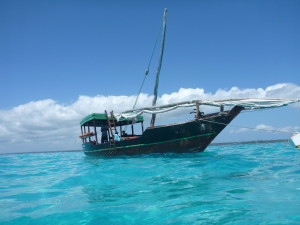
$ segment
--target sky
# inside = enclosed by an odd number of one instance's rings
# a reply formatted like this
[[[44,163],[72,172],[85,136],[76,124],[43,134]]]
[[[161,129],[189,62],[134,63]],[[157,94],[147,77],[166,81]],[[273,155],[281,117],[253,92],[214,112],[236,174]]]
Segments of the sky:
[[[300,99],[300,0],[253,0],[249,1],[231,0],[195,0],[187,1],[165,0],[140,1],[52,0],[0,0],[0,153],[70,150],[81,149],[79,121],[89,113],[114,110],[120,112],[131,108],[144,77],[144,73],[149,63],[155,42],[160,33],[164,8],[168,8],[165,50],[158,92],[158,103],[169,103],[183,100],[198,99],[220,99],[245,97],[270,98],[278,97]],[[300,112],[299,103],[288,107],[263,111],[242,113],[217,137],[216,142],[282,139],[288,139],[293,131],[300,131]],[[149,106],[151,102],[160,45],[159,39],[147,78],[137,107]],[[158,124],[182,119],[180,113],[158,117]],[[244,127],[280,130],[278,133],[248,129]],[[187,113],[184,119],[193,117]]]

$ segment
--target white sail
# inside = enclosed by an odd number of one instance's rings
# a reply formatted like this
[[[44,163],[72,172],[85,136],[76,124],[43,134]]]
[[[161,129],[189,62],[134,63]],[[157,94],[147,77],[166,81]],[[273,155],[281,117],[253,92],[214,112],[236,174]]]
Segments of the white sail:
[[[300,148],[300,133],[296,132],[291,138],[291,140],[296,147],[299,148]]]
[[[174,110],[181,107],[191,107],[196,106],[196,103],[199,103],[199,105],[203,105],[219,107],[224,106],[240,106],[244,108],[243,110],[252,110],[272,108],[286,106],[293,103],[300,102],[300,99],[262,99],[246,98],[244,99],[238,99],[216,100],[198,100],[188,101],[159,106],[146,107],[144,108],[130,110],[122,112],[118,117],[129,118],[134,118],[144,113],[153,114],[163,113],[169,111]]]

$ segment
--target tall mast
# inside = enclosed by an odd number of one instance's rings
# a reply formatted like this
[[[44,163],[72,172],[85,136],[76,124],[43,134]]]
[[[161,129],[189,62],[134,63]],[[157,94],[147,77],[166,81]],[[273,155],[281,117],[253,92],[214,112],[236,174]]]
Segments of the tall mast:
[[[157,97],[158,91],[159,78],[162,62],[164,50],[165,39],[166,27],[166,18],[167,10],[165,7],[164,11],[163,20],[162,37],[162,41],[160,54],[157,71],[156,73],[156,77],[154,89],[154,95],[152,103],[152,106],[155,106],[156,104]],[[150,123],[150,127],[153,127],[155,123],[156,115],[157,114],[152,114],[152,118]]]

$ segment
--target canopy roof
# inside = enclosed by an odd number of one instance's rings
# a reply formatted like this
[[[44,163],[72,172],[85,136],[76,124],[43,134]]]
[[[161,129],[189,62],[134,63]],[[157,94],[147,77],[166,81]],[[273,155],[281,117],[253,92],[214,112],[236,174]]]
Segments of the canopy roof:
[[[82,119],[80,123],[81,126],[93,126],[100,127],[104,125],[108,125],[107,117],[106,114],[102,113],[95,113],[91,114]],[[143,116],[138,116],[135,118],[129,118],[119,117],[119,115],[115,115],[115,119],[114,117],[113,120],[109,114],[109,120],[112,121],[114,120],[116,126],[120,126],[127,125],[134,123],[139,123],[144,121]]]
[[[248,110],[263,109],[279,107],[286,106],[293,103],[300,101],[300,99],[255,99],[246,98],[244,99],[237,99],[215,100],[198,100],[188,101],[170,104],[159,106],[155,106],[137,109],[125,111],[119,115],[122,118],[133,118],[138,116],[144,113],[154,114],[161,113],[173,110],[180,107],[192,107],[196,105],[196,104],[203,105],[220,107],[223,106],[240,106],[244,108],[244,110]]]

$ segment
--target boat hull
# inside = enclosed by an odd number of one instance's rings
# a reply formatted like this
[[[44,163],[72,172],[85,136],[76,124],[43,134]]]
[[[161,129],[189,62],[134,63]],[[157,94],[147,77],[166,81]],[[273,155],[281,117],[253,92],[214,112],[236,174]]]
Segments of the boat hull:
[[[83,149],[85,154],[91,156],[107,156],[132,155],[156,153],[183,153],[202,152],[225,127],[241,112],[242,108],[237,106],[229,111],[207,115],[194,120],[181,123],[147,128],[143,134],[138,138],[116,142],[114,146],[109,143],[95,145],[88,143],[83,144]]]

